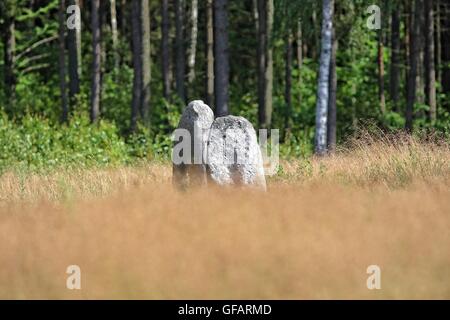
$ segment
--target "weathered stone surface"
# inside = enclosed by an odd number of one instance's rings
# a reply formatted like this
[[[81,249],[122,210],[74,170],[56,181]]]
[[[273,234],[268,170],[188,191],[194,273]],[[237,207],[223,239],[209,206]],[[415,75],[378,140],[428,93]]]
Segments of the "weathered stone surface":
[[[184,188],[190,185],[201,185],[207,182],[205,158],[206,160],[206,155],[207,141],[211,125],[214,119],[214,114],[210,107],[200,100],[193,100],[184,110],[178,126],[178,133],[183,134],[183,129],[190,133],[188,137],[181,138],[175,141],[174,144],[172,159],[173,159],[173,182],[176,187]],[[180,148],[183,160],[178,162],[174,161],[176,157],[180,158]],[[184,139],[190,139],[190,141],[184,141]],[[183,154],[183,152],[188,152],[188,154]]]
[[[254,187],[264,190],[266,189],[266,183],[264,173],[262,154],[257,141],[256,133],[251,123],[243,117],[231,116],[217,118],[212,124],[208,139],[207,154],[208,174],[211,180],[220,185],[242,185]]]

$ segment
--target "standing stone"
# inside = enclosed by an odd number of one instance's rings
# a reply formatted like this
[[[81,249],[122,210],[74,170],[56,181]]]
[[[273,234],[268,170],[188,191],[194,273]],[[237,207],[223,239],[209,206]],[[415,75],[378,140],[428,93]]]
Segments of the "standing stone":
[[[219,185],[242,185],[254,187],[259,189],[266,190],[266,183],[264,173],[262,154],[258,144],[255,131],[251,123],[243,117],[231,116],[219,117],[213,122],[209,135],[207,153],[208,175],[212,181]]]
[[[172,158],[173,162],[173,184],[177,187],[184,189],[189,185],[203,185],[207,183],[206,160],[207,141],[211,125],[214,120],[214,114],[210,107],[200,100],[193,100],[184,110],[177,129],[175,133],[175,139],[177,139],[174,143]]]

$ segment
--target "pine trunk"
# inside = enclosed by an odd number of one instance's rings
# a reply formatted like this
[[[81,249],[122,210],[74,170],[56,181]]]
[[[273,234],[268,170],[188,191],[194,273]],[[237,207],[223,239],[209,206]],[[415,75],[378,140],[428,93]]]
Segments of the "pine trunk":
[[[257,13],[255,16],[257,20],[257,40],[258,45],[257,49],[258,77],[258,110],[259,126],[264,129],[265,119],[264,94],[265,84],[265,79],[264,77],[266,61],[266,49],[265,51],[266,43],[266,19],[265,0],[257,0]]]
[[[274,8],[273,0],[258,0],[258,17],[259,23],[258,30],[259,34],[258,39],[259,48],[258,49],[259,56],[258,61],[258,84],[259,124],[260,128],[270,128],[271,124],[272,112],[273,69],[273,67],[272,33]]]
[[[389,83],[390,91],[390,96],[393,102],[394,107],[397,112],[399,112],[399,94],[400,72],[400,10],[393,10],[392,14],[391,35],[391,51],[390,74],[390,79]]]
[[[434,35],[434,17],[433,0],[426,0],[425,3],[425,59],[425,91],[426,103],[429,107],[429,120],[433,123],[436,119],[436,86],[435,82],[436,80],[435,76]]]
[[[7,100],[8,98],[7,110],[12,113],[14,108],[15,102],[15,88],[16,84],[15,67],[15,52],[16,48],[15,29],[15,8],[14,4],[5,4],[7,12],[5,14],[3,37],[5,54],[4,55],[4,71],[5,93]]]
[[[414,106],[417,100],[417,88],[418,66],[420,59],[420,36],[421,19],[423,12],[423,0],[415,0],[415,4],[411,6],[411,24],[410,32],[409,72],[407,86],[407,101],[405,119],[406,119],[405,128],[407,131],[411,132],[413,128],[413,122]]]
[[[378,70],[378,89],[379,97],[380,109],[382,114],[385,114],[386,110],[385,98],[384,85],[384,52],[383,37],[382,30],[381,28],[378,32],[378,52],[377,56]]]
[[[132,0],[132,11],[131,15],[132,31],[132,48],[133,50],[132,55],[134,76],[133,78],[132,101],[131,112],[130,131],[133,132],[136,130],[141,100],[142,77],[141,52],[141,38],[140,31],[141,33],[140,22],[140,0]]]
[[[206,104],[212,107],[214,103],[214,39],[213,16],[213,0],[206,0],[206,57],[207,61],[206,80]]]
[[[65,11],[65,0],[59,0],[59,12],[58,10],[59,28],[58,36],[59,42],[59,77],[61,100],[61,122],[67,122],[68,118],[68,104],[66,88],[66,76],[65,53],[65,30],[66,26]]]
[[[76,105],[75,104],[75,96],[80,93],[81,61],[81,29],[80,31],[81,23],[81,16],[77,17],[78,21],[76,27],[68,30],[68,62],[69,84],[69,98],[72,106]],[[79,0],[70,0],[70,5],[75,5],[79,6]],[[80,12],[81,15],[81,9]]]
[[[436,39],[435,43],[436,53],[435,51],[436,71],[437,81],[440,85],[442,82],[441,61],[442,54],[441,45],[441,36],[442,32],[441,27],[441,4],[440,0],[435,0],[436,6],[436,22],[435,20],[436,28]]]
[[[140,0],[140,19],[141,31],[140,36],[141,52],[141,62],[142,66],[141,70],[142,74],[142,80],[140,112],[143,120],[147,126],[149,125],[150,105],[150,97],[151,93],[150,89],[151,73],[150,50],[150,23],[149,0]]]
[[[176,75],[175,77],[177,94],[184,103],[186,99],[185,96],[185,59],[184,36],[184,0],[175,0],[175,18],[176,36],[175,40],[176,58]]]
[[[265,114],[265,128],[270,128],[272,122],[273,100],[272,96],[273,90],[273,57],[272,40],[272,36],[274,13],[274,4],[273,0],[267,0],[266,5],[266,10],[267,14],[266,19],[266,54],[265,77],[265,104],[264,108]]]
[[[228,17],[227,10],[228,0],[215,0],[214,5],[214,80],[215,101],[216,107],[215,109],[217,117],[228,115],[229,111],[228,105],[229,93],[229,58],[228,35]]]
[[[297,47],[296,54],[297,58],[298,76],[298,86],[301,87],[302,85],[301,76],[301,72],[303,61],[303,49],[302,30],[302,26],[300,18],[298,22],[297,39]],[[301,94],[301,90],[297,90],[299,91],[298,98],[298,103],[301,104],[302,99]]]
[[[442,93],[446,96],[450,95],[450,40],[449,42],[450,36],[450,19],[445,17],[450,17],[450,5],[446,2],[445,5],[442,9],[443,11],[442,17],[445,19],[442,19],[443,24],[442,27],[442,32],[441,43],[442,51],[441,53],[442,57],[441,61],[442,71]],[[445,101],[446,108],[450,113],[450,103],[447,101]]]
[[[161,6],[162,16],[161,28],[162,32],[161,52],[162,58],[162,66],[163,88],[163,95],[166,100],[169,100],[170,96],[171,89],[170,80],[170,60],[171,54],[170,56],[169,34],[170,30],[169,19],[169,15],[168,0],[162,0]]]
[[[285,93],[284,98],[286,107],[285,114],[285,132],[284,139],[286,135],[290,130],[291,126],[292,110],[292,96],[291,92],[292,84],[292,49],[293,39],[292,35],[289,31],[285,41]]]
[[[92,124],[98,120],[100,112],[101,81],[101,41],[100,37],[101,35],[99,13],[100,15],[100,0],[91,0],[91,17],[92,39],[93,62],[92,69],[91,94],[90,116]]]

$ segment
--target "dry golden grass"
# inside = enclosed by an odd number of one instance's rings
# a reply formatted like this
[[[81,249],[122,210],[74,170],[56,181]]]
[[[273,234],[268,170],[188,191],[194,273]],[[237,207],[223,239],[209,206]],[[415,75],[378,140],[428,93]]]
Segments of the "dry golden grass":
[[[213,298],[260,298],[265,299],[346,298],[450,298],[450,152],[447,145],[420,144],[412,139],[399,144],[375,142],[368,147],[354,147],[331,158],[283,163],[284,172],[269,182],[269,192],[263,194],[245,190],[212,188],[184,193],[175,192],[170,185],[170,166],[155,165],[94,171],[56,172],[47,176],[7,174],[0,177],[0,298]],[[82,290],[66,290],[66,267],[72,264],[80,265],[82,274]],[[366,286],[366,268],[373,264],[379,265],[382,272],[382,290],[368,290]]]

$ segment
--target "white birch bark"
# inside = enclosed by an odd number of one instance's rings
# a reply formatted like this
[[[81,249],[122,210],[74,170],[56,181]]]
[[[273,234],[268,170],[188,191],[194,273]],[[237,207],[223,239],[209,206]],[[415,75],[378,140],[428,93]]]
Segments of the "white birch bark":
[[[329,77],[332,43],[332,23],[334,0],[323,0],[322,5],[322,23],[321,46],[320,63],[318,81],[316,109],[316,120],[315,143],[315,153],[318,155],[324,155],[327,150],[327,121],[329,90]]]
[[[195,77],[195,70],[196,48],[197,44],[198,24],[198,0],[192,0],[191,9],[191,28],[190,45],[188,59],[188,66],[189,70],[188,77],[188,83],[192,83]]]

